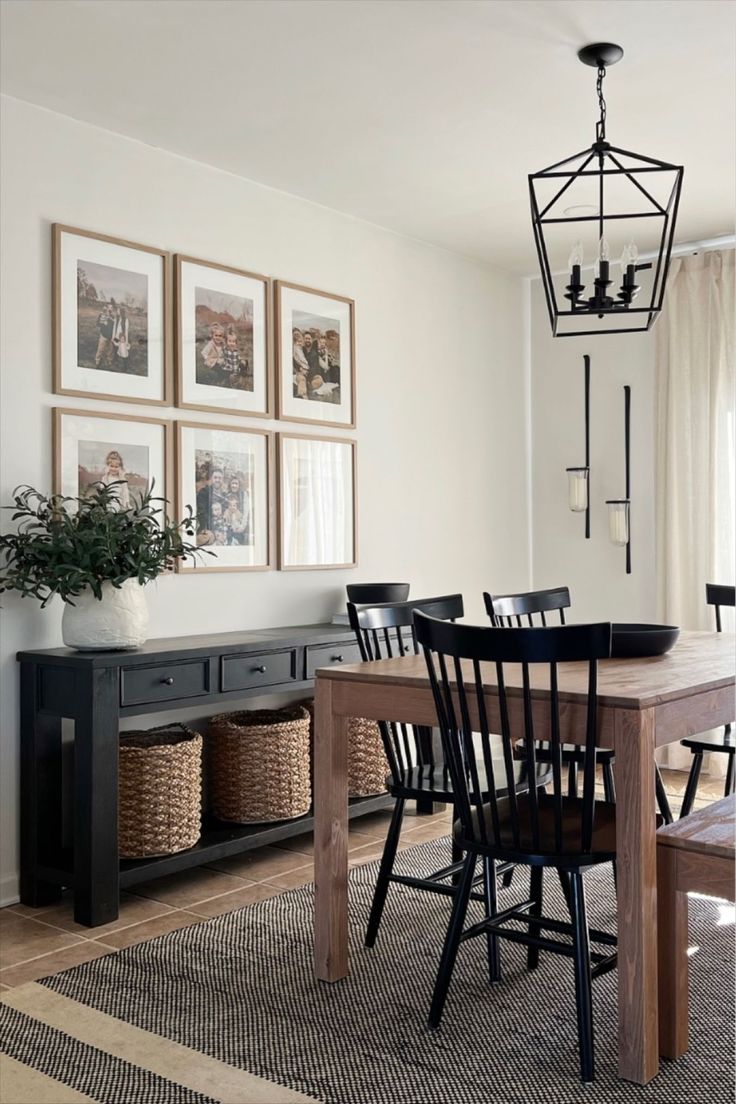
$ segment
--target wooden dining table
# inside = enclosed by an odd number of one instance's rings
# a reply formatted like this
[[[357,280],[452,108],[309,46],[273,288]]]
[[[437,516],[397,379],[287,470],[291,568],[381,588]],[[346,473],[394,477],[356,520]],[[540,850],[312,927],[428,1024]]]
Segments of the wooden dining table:
[[[734,638],[729,634],[684,631],[670,653],[657,657],[606,660],[599,663],[597,745],[614,749],[617,798],[618,1030],[619,1076],[644,1084],[658,1073],[656,817],[654,749],[735,720]],[[319,669],[316,674],[314,777],[315,897],[314,966],[317,978],[332,983],[348,976],[348,841],[347,720],[352,716],[433,726],[437,716],[423,656],[404,657]],[[584,738],[587,679],[587,664],[559,664],[558,673],[562,739],[580,744]],[[531,669],[535,733],[542,734],[549,723],[548,671]],[[497,689],[493,667],[483,671],[485,705],[491,727],[500,732]],[[521,667],[505,666],[505,678],[513,728],[515,708],[521,709]]]

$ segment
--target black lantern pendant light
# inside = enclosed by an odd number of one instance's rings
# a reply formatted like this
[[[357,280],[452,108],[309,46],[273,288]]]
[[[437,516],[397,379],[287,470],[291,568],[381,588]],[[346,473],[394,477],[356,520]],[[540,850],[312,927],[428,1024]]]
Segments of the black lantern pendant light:
[[[553,336],[593,335],[603,333],[639,332],[650,329],[662,308],[684,168],[613,146],[606,138],[606,104],[602,90],[607,68],[620,60],[624,51],[616,44],[600,43],[584,47],[577,55],[584,64],[597,68],[597,91],[600,113],[593,146],[529,176],[532,223]],[[654,256],[651,260],[640,264],[637,241]],[[585,255],[595,262],[591,272],[585,270]]]

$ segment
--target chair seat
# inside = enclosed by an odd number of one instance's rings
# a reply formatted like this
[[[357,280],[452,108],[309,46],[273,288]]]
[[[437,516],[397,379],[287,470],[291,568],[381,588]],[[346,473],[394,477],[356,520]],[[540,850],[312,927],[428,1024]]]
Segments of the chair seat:
[[[703,733],[693,737],[686,738],[680,741],[681,745],[694,751],[705,752],[719,752],[732,755],[736,752],[736,743],[727,741],[727,737],[733,742],[733,735],[730,724],[725,731],[721,729],[713,732]]]
[[[534,845],[531,817],[532,803],[527,793],[517,799],[519,826],[519,846],[515,845],[512,831],[511,810],[508,797],[498,802],[498,813],[500,825],[501,846],[490,845],[486,848],[476,840],[483,831],[477,810],[473,813],[476,841],[470,846],[477,851],[485,851],[498,857],[526,854],[526,859],[533,858],[547,865],[582,866],[614,861],[616,852],[616,807],[614,803],[596,801],[592,843],[590,852],[581,852],[581,827],[583,812],[582,798],[562,797],[562,849],[558,852],[555,848],[555,798],[551,795],[539,794],[539,846]],[[488,802],[481,810],[485,826],[485,833],[490,840],[493,835],[492,807]],[[458,819],[453,826],[453,836],[456,842],[467,848],[462,825]]]
[[[416,767],[403,773],[401,785],[397,785],[390,778],[387,782],[389,792],[396,796],[410,798],[431,796],[435,801],[450,803],[454,802],[454,792],[449,770],[445,763],[432,766]],[[496,787],[496,793],[502,796],[507,794],[506,775],[503,760],[494,759],[493,764]],[[528,791],[528,774],[525,764],[517,763],[515,770],[515,788],[517,793]],[[551,781],[552,774],[550,765],[538,764],[536,772],[536,787],[542,787]],[[478,775],[481,788],[484,797],[489,793],[484,765],[478,763]]]

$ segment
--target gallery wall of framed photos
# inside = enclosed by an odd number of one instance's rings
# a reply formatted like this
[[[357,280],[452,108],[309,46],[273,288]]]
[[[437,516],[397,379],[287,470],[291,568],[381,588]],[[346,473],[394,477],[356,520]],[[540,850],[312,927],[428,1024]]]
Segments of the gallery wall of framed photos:
[[[191,506],[197,520],[197,543],[210,553],[192,572],[344,569],[358,565],[356,440],[321,436],[322,429],[356,430],[355,304],[351,298],[226,265],[58,223],[52,226],[53,393],[107,402],[166,406],[233,418],[232,423],[161,419],[103,409],[53,408],[54,489],[58,493],[81,497],[93,483],[119,484],[122,505],[151,484],[178,518]],[[296,434],[268,430],[248,418],[298,423],[315,431]]]

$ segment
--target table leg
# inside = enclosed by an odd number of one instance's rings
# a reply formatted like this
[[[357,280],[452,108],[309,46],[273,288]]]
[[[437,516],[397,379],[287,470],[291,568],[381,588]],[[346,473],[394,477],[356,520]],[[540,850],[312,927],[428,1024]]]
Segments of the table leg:
[[[314,962],[315,973],[318,979],[332,982],[347,976],[349,969],[348,961],[347,846],[348,831],[347,718],[333,712],[333,682],[328,678],[321,678],[318,671],[315,688],[314,780],[314,818],[315,905]]]
[[[656,861],[655,780],[654,764],[655,722],[653,710],[614,710],[615,766],[617,799],[617,861],[619,1076],[642,1085],[655,1076],[659,1069],[658,1054]]]
[[[678,1058],[688,1049],[688,913],[687,894],[677,890],[677,869],[678,855],[676,849],[660,845],[657,850],[658,900],[658,939],[659,1047],[661,1055],[672,1060]]]
[[[60,865],[58,851],[61,845],[62,814],[61,809],[62,780],[61,775],[61,721],[58,717],[39,713],[37,709],[37,667],[24,662],[21,667],[21,729],[20,752],[21,782],[21,856],[20,897],[23,904],[34,907],[51,904],[61,898],[61,886],[43,881],[39,876],[39,867],[46,862],[54,867]]]
[[[92,670],[87,677],[90,684],[80,689],[80,699],[84,704],[83,712],[75,717],[74,774],[74,914],[76,922],[96,927],[118,917],[119,894],[118,813],[118,756],[119,752],[118,671],[112,667]]]

